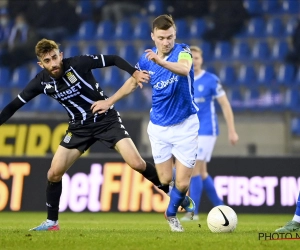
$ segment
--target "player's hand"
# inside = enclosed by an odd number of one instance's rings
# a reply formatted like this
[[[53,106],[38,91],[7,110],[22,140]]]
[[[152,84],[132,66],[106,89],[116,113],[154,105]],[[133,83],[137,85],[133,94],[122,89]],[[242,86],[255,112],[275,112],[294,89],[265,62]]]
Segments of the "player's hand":
[[[93,114],[97,113],[100,114],[104,113],[112,106],[109,102],[107,98],[106,100],[101,100],[97,101],[92,104],[91,109]]]
[[[228,137],[229,141],[231,144],[232,145],[236,145],[239,139],[239,137],[237,133],[235,132],[231,132],[233,133],[229,133]]]
[[[147,54],[145,56],[147,59],[152,61],[159,65],[160,65],[160,63],[162,59],[160,58],[159,57],[153,50],[149,49],[145,50],[145,51]]]
[[[142,71],[140,71],[136,70],[132,76],[136,79],[137,83],[141,89],[142,87],[143,89],[143,83],[148,83],[150,79],[150,76],[148,72],[144,70]]]

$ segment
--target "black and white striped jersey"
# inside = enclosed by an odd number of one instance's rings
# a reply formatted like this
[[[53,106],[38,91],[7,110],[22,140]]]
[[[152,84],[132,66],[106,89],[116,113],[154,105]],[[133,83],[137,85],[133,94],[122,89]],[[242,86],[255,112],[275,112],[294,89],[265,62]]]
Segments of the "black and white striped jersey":
[[[102,116],[105,114],[98,115],[91,112],[91,106],[95,101],[102,100],[108,97],[104,95],[103,91],[95,79],[91,70],[97,68],[101,68],[112,65],[106,65],[105,60],[106,56],[100,55],[84,55],[63,59],[63,70],[64,72],[61,78],[57,79],[50,77],[46,70],[43,70],[37,74],[35,78],[31,80],[22,92],[17,97],[24,103],[28,102],[39,94],[45,94],[57,100],[66,110],[69,116],[69,120],[78,122],[80,121],[91,122],[95,121],[97,116]]]

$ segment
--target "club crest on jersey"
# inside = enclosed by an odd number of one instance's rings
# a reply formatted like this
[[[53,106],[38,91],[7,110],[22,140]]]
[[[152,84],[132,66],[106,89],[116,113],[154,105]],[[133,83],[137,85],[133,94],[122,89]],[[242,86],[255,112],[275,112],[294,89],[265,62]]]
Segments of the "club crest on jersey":
[[[66,143],[69,143],[72,137],[72,133],[70,132],[68,132],[66,136],[65,136],[63,141]]]
[[[68,79],[71,83],[75,83],[77,80],[77,79],[72,72],[68,72],[67,74],[66,72],[66,75]]]
[[[201,92],[204,90],[204,86],[202,85],[198,85],[198,91]]]

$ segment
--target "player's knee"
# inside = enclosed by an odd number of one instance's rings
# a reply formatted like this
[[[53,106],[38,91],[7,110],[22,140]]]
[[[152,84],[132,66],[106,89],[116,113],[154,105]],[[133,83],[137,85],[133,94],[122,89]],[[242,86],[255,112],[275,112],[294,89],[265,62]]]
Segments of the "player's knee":
[[[187,190],[189,186],[189,181],[187,180],[183,180],[177,181],[176,179],[176,187],[179,191],[183,192],[187,191]]]
[[[50,168],[47,174],[47,177],[49,181],[54,182],[58,182],[62,179],[63,173],[60,173],[51,169]]]
[[[144,160],[140,159],[137,159],[133,160],[131,163],[127,164],[131,166],[130,167],[139,172],[141,172],[145,171],[146,167],[146,164]]]
[[[208,172],[204,171],[206,172],[202,172],[200,173],[202,180],[206,179],[208,175]]]
[[[166,185],[172,182],[172,176],[162,175],[162,173],[159,177],[160,182],[165,185]]]

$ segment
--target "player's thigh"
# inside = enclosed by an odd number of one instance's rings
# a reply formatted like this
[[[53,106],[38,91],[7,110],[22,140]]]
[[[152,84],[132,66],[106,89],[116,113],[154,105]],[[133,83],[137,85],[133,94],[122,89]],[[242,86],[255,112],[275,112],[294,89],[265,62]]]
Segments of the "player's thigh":
[[[82,154],[78,149],[69,149],[59,145],[57,150],[52,160],[51,166],[48,172],[48,179],[62,177],[63,175]]]
[[[165,127],[154,124],[150,121],[148,125],[148,126],[147,130],[151,147],[153,158],[156,165],[159,164],[163,163],[167,161],[173,157],[172,152],[172,146],[173,148],[172,141],[173,127]]]
[[[145,170],[146,165],[145,162],[140,155],[136,147],[131,138],[123,138],[115,144],[115,150],[120,153],[126,163],[131,167],[136,170],[140,172]]]
[[[196,160],[197,151],[198,145],[198,137],[199,123],[197,115],[192,115],[182,123],[177,125],[173,127],[173,142],[172,153],[175,157],[178,160],[184,165],[189,168],[194,168]]]

